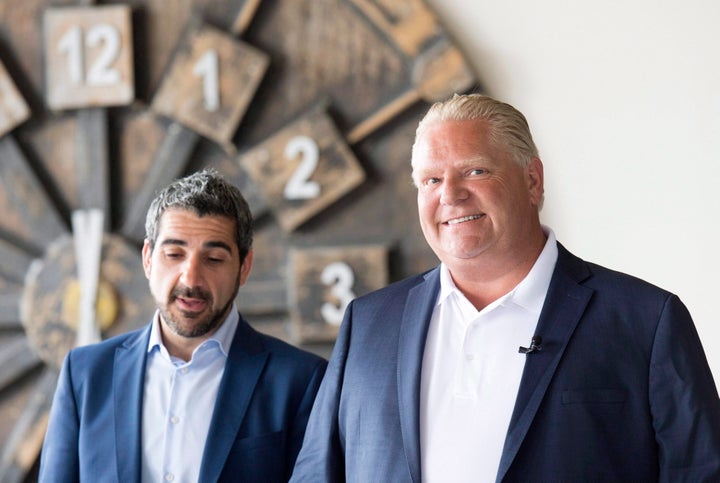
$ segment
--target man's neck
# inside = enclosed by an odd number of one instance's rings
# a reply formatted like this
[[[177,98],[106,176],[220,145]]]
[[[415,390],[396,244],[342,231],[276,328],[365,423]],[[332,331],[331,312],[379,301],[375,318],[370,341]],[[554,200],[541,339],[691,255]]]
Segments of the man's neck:
[[[506,294],[514,288],[528,275],[544,248],[547,238],[541,231],[541,236],[528,246],[522,253],[503,258],[489,253],[470,261],[461,261],[452,265],[447,265],[456,286],[474,306],[479,311]]]

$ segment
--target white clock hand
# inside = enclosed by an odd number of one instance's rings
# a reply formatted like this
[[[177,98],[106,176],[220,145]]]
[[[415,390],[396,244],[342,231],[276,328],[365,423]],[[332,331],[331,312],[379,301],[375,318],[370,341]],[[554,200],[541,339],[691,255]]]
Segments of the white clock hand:
[[[98,209],[90,209],[88,210],[77,210],[72,213],[72,221],[76,261],[80,286],[79,321],[78,319],[76,346],[81,346],[101,341],[100,331],[96,319],[96,304],[99,279],[103,232],[103,211]]]

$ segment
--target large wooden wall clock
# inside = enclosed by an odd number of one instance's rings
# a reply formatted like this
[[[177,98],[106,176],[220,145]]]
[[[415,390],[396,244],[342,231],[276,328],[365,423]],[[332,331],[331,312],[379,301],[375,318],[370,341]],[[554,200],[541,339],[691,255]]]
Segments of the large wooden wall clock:
[[[424,241],[416,219],[415,191],[410,182],[409,154],[416,124],[428,103],[474,87],[476,81],[463,56],[422,0],[133,0],[108,2],[35,0],[7,0],[0,3],[0,443],[0,482],[33,480],[59,364],[69,348],[145,325],[153,311],[139,257],[146,207],[157,190],[176,177],[202,167],[215,167],[243,189],[256,218],[255,261],[249,284],[240,291],[237,301],[243,313],[261,330],[327,355],[346,305],[354,297],[437,263]]]

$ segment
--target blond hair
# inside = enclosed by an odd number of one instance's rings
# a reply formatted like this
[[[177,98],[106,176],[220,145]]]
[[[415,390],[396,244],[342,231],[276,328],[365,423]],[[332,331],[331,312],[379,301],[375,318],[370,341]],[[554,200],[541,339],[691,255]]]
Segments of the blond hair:
[[[452,98],[434,103],[420,122],[416,130],[415,143],[419,140],[428,126],[435,123],[444,121],[483,120],[487,122],[490,127],[490,138],[496,147],[506,148],[512,155],[514,160],[522,167],[526,167],[533,158],[539,157],[538,151],[531,134],[528,123],[524,115],[512,106],[482,94],[467,94],[463,95],[455,94]]]

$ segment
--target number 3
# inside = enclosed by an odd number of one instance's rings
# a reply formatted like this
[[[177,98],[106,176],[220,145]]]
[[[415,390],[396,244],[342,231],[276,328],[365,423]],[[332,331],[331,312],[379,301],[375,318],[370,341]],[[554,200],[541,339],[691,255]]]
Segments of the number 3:
[[[331,325],[338,326],[341,324],[345,310],[349,304],[356,296],[352,289],[354,282],[354,274],[351,268],[347,263],[341,262],[335,262],[325,267],[321,275],[322,282],[326,285],[332,285],[331,294],[339,300],[340,304],[337,306],[328,302],[324,303],[321,308],[321,314],[325,322]]]

